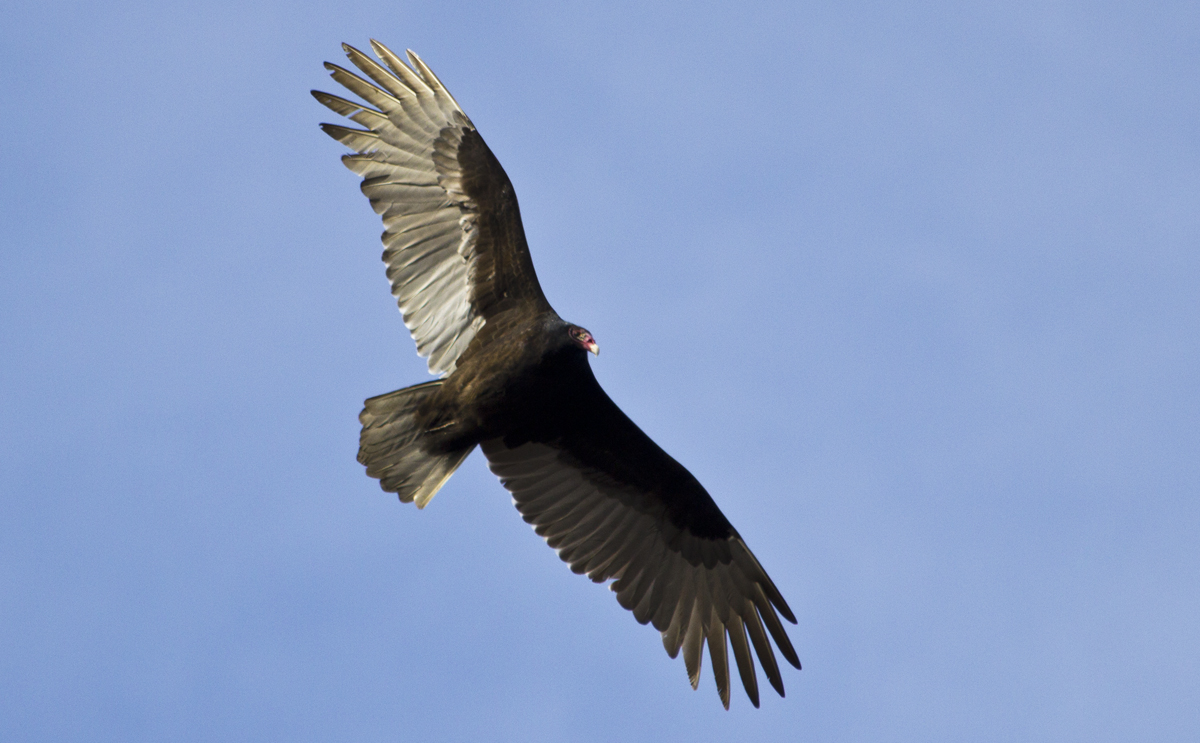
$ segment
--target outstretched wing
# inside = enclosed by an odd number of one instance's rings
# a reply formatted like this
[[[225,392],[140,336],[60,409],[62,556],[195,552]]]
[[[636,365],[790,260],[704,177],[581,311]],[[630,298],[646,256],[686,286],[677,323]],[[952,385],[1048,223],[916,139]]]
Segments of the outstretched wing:
[[[793,667],[801,666],[776,611],[795,624],[794,614],[755,557],[698,481],[640,430],[604,393],[589,370],[571,402],[533,424],[517,425],[511,434],[481,444],[492,471],[500,477],[523,517],[574,571],[599,583],[611,579],[619,603],[641,623],[651,623],[661,634],[667,653],[674,659],[682,647],[686,669],[693,688],[698,684],[704,643],[708,645],[711,663],[722,702],[728,709],[730,669],[727,657],[727,635],[746,692],[756,708],[759,704],[756,672],[749,647],[751,643],[773,688],[782,696],[785,689],[767,632]]]
[[[365,101],[366,105],[314,90],[313,95],[321,103],[367,129],[321,124],[325,132],[356,152],[343,157],[344,164],[364,178],[361,188],[385,224],[383,257],[394,296],[421,355],[427,357],[431,373],[448,375],[481,327],[493,314],[508,310],[539,312],[550,308],[537,281],[528,250],[515,193],[504,170],[446,88],[415,53],[407,52],[411,67],[382,44],[370,42],[387,69],[350,45],[343,45],[350,61],[374,83],[328,62],[332,78]]]

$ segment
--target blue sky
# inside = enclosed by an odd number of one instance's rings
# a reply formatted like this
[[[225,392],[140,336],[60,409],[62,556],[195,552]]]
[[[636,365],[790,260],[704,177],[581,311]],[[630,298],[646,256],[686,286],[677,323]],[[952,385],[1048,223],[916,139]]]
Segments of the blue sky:
[[[388,2],[342,3],[17,3],[4,9],[0,189],[0,738],[7,740],[452,740],[1193,741],[1200,732],[1200,109],[1200,3],[838,3],[725,4]],[[307,91],[336,88],[320,65],[372,37],[420,52],[472,118],[515,182],[541,283],[558,312],[593,331],[605,351],[592,367],[620,406],[704,483],[775,579],[800,620],[791,633],[805,670],[784,672],[788,695],[753,709],[739,688],[723,712],[708,667],[693,693],[683,667],[604,590],[573,575],[526,525],[476,454],[422,513],[381,492],[354,460],[361,400],[428,378],[387,292],[376,218],[317,122],[336,120]]]

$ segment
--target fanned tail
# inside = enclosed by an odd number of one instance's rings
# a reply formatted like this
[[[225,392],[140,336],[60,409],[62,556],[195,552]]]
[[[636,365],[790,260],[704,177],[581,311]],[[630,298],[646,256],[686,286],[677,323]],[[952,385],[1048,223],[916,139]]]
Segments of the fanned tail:
[[[367,467],[367,475],[379,479],[383,490],[397,493],[401,502],[415,502],[418,508],[423,508],[473,450],[473,445],[461,450],[446,452],[429,449],[426,434],[415,418],[419,407],[442,383],[440,379],[368,399],[359,417],[362,424],[358,461]]]

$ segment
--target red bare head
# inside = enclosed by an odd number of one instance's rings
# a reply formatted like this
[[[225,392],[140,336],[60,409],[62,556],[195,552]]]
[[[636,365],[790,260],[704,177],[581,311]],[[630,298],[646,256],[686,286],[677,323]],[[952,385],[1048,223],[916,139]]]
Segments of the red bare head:
[[[569,327],[569,333],[572,339],[581,347],[597,356],[599,352],[598,345],[589,331],[583,328],[576,326]]]

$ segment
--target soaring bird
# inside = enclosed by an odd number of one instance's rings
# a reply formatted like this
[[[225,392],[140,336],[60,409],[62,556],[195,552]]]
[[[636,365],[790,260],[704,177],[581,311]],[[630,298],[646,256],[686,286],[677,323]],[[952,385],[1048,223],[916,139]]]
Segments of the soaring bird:
[[[317,101],[364,128],[322,124],[323,131],[354,151],[341,159],[363,179],[361,189],[385,224],[383,262],[405,324],[436,379],[365,400],[358,460],[383,489],[422,509],[478,445],[522,516],[574,572],[610,586],[621,606],[658,630],[672,659],[682,650],[690,684],[697,688],[705,643],[722,705],[729,707],[730,672],[726,636],[749,700],[760,706],[751,644],[771,685],[783,697],[784,685],[769,636],[787,661],[799,670],[800,663],[778,615],[795,624],[794,614],[749,548],[696,478],[639,429],[606,394],[592,373],[587,353],[599,354],[592,333],[559,317],[545,298],[534,271],[512,183],[476,128],[428,66],[410,50],[406,61],[378,42],[370,43],[380,62],[345,44],[347,58],[366,78],[328,62],[333,79],[366,103],[313,90]]]

